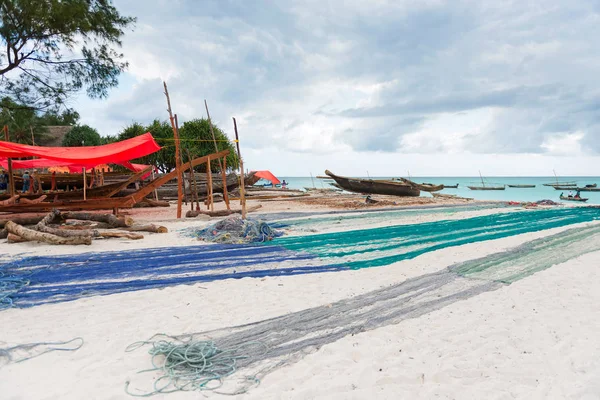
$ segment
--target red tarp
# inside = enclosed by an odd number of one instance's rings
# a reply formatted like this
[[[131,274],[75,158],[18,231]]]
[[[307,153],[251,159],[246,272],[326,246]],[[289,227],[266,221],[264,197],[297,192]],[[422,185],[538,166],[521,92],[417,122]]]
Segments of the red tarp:
[[[253,171],[255,172],[255,176],[271,181],[273,184],[277,184],[281,183],[279,179],[274,176],[270,171],[266,170],[262,171]]]
[[[9,142],[0,141],[0,157],[21,158],[35,156],[43,159],[59,161],[60,162],[52,165],[43,165],[23,167],[19,167],[15,166],[15,168],[38,168],[57,165],[89,168],[100,164],[117,163],[122,163],[134,159],[148,155],[160,150],[160,146],[155,141],[150,133],[145,134],[123,141],[100,146],[76,147],[45,147],[25,145]],[[40,165],[43,160],[26,160],[25,162],[32,162],[37,161]],[[15,159],[15,163],[20,162]]]

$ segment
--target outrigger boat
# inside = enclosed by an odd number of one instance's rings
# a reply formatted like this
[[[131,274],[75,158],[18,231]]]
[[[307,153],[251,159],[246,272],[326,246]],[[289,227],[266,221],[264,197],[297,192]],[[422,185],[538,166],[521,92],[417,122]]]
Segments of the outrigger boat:
[[[570,201],[584,202],[588,201],[588,198],[582,198],[572,197],[564,196],[560,196],[560,198],[561,200]]]
[[[420,195],[420,190],[410,185],[403,183],[386,180],[373,180],[369,179],[353,178],[338,176],[326,169],[325,174],[335,180],[337,184],[336,186],[351,192],[371,194],[402,196],[413,196],[415,197]]]
[[[507,186],[511,188],[534,188],[537,186],[534,184],[508,184]]]
[[[486,186],[480,171],[479,172],[481,180],[482,186],[466,186],[471,190],[505,190],[505,186],[504,185],[500,186]]]

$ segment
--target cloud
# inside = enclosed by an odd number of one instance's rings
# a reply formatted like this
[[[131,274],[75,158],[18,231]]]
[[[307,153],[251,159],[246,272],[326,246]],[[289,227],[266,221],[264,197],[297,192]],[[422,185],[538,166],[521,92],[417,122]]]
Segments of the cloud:
[[[244,147],[259,150],[270,146],[290,153],[311,154],[372,151],[381,152],[453,153],[556,154],[561,146],[565,155],[580,152],[594,154],[600,151],[600,89],[596,84],[600,61],[600,15],[597,3],[560,0],[523,2],[417,0],[389,1],[334,0],[326,2],[313,0],[247,1],[207,0],[200,3],[190,0],[167,1],[117,0],[115,5],[126,14],[138,16],[137,30],[126,35],[123,51],[131,65],[126,77],[127,86],[119,89],[102,105],[83,100],[82,119],[94,122],[101,132],[113,134],[131,121],[145,122],[167,116],[161,80],[168,81],[174,109],[182,120],[204,116],[203,100],[207,98],[213,120],[226,132],[232,133],[232,115],[237,118]]]

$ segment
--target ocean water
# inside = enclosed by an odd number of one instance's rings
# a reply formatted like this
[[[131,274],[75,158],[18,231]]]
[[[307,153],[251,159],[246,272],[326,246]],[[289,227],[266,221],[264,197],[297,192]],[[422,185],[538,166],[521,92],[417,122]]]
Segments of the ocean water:
[[[536,188],[507,188],[503,191],[474,191],[467,188],[468,185],[481,185],[480,177],[411,177],[412,181],[451,185],[459,184],[458,189],[445,189],[440,193],[455,194],[459,196],[483,200],[524,201],[534,201],[548,199],[559,202],[560,191],[556,190],[552,187],[543,186],[544,183],[556,183],[556,177],[494,177],[484,178],[486,185],[521,184],[535,184]],[[279,177],[279,179],[288,182],[288,187],[292,189],[302,189],[306,187],[313,187],[322,188],[332,188],[325,180],[308,177]],[[600,177],[558,177],[559,182],[574,181],[580,186],[597,183],[600,188]],[[600,192],[581,192],[582,198],[588,198],[587,204],[600,204]],[[371,177],[371,179],[392,179],[389,177]],[[427,197],[432,195],[422,191],[421,196]],[[263,183],[262,179],[259,183]]]

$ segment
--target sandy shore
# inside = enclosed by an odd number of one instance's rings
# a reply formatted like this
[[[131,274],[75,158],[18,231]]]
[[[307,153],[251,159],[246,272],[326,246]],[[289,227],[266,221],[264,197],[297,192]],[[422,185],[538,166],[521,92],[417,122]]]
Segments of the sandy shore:
[[[600,315],[600,252],[592,252],[535,274],[510,285],[460,301],[419,317],[343,338],[267,375],[258,386],[238,398],[246,399],[396,399],[401,398],[522,399],[600,399],[600,323],[595,316]],[[150,389],[152,377],[140,378],[135,372],[149,367],[149,357],[144,350],[125,354],[126,346],[160,332],[174,335],[215,329],[258,321],[334,302],[441,270],[453,264],[512,248],[524,242],[563,231],[568,228],[557,228],[442,249],[384,267],[341,272],[279,277],[233,279],[83,298],[75,301],[0,311],[0,347],[22,343],[66,340],[79,336],[86,340],[82,349],[71,353],[54,352],[17,364],[0,365],[0,391],[3,399],[130,399],[124,392],[125,381],[132,380],[132,389]],[[129,209],[128,214],[138,221],[152,221],[169,227],[169,234],[149,235],[142,241],[98,240],[89,247],[60,248],[30,243],[3,245],[3,259],[26,255],[44,255],[200,244],[196,240],[179,234],[180,229],[207,226],[211,221],[201,220],[173,221],[174,209]],[[455,209],[450,213],[419,213],[386,217],[385,221],[356,219],[336,227],[314,225],[318,233],[361,228],[465,218],[508,210],[507,208]],[[349,208],[284,201],[262,202],[261,213],[331,211]],[[174,393],[153,398],[198,399],[199,393]],[[204,392],[207,397],[218,398],[219,394]]]

